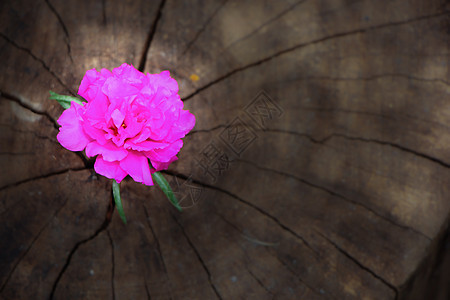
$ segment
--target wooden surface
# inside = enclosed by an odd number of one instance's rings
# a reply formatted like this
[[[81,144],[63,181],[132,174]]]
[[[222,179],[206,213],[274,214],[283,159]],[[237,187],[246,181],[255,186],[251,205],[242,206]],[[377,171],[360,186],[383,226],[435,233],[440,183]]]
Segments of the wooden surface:
[[[415,299],[422,299],[432,291],[434,299],[447,299],[449,278],[442,263],[449,261],[448,239],[444,242],[449,220],[450,73],[449,2],[444,0],[374,1],[221,1],[19,0],[0,3],[0,143],[0,299]],[[179,159],[166,173],[186,210],[178,214],[157,187],[150,188],[126,179],[121,185],[128,225],[123,224],[111,203],[111,181],[92,172],[92,162],[61,147],[56,140],[57,119],[64,110],[48,97],[48,90],[74,95],[86,69],[115,68],[125,61],[146,72],[156,73],[167,69],[178,80],[185,105],[197,118],[196,128],[186,138]]]

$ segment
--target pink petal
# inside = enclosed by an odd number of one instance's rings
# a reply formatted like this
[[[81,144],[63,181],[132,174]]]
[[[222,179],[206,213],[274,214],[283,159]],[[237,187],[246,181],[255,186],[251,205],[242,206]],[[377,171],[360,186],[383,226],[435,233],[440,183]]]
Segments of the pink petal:
[[[164,148],[170,145],[167,143],[160,142],[156,141],[145,141],[138,143],[134,143],[132,139],[123,145],[127,148],[130,148],[134,150],[141,151],[149,151],[155,149]]]
[[[88,119],[92,121],[103,121],[104,123],[104,116],[107,110],[110,103],[108,99],[104,93],[100,91],[100,88],[98,88],[97,93],[89,99],[89,102],[86,107],[86,111],[85,115],[86,119]]]
[[[184,137],[195,125],[195,116],[188,111],[186,110],[180,110],[180,115],[178,120],[175,124],[173,128],[171,133],[164,139],[170,142]]]
[[[159,129],[154,130],[150,129],[151,131],[147,138],[158,141],[164,140],[164,138],[168,135],[170,127],[168,126],[164,126]]]
[[[79,87],[78,94],[88,100],[89,96],[89,91],[92,87],[94,82],[95,82],[99,79],[100,75],[96,70],[97,69],[93,69],[86,71],[85,75],[82,80]]]
[[[102,145],[97,142],[98,141],[93,141],[86,146],[86,154],[88,157],[92,157],[96,155],[101,154],[104,160],[109,162],[118,161],[119,161],[126,157],[128,153],[128,151],[122,148],[117,147],[116,145],[108,141],[106,144]]]
[[[183,145],[183,141],[181,140],[177,140],[169,146],[165,148],[161,149],[156,149],[146,152],[145,153],[148,158],[152,161],[165,162],[169,162],[173,157],[177,155]]]
[[[160,162],[151,160],[151,163],[154,169],[151,170],[152,173],[156,172],[154,171],[166,170],[172,162],[177,160],[178,158],[175,156],[174,156],[167,162]]]
[[[171,79],[170,72],[168,71],[162,71],[161,73],[157,74],[148,74],[147,76],[150,82],[159,87],[163,87],[169,91],[174,94],[178,93],[178,84],[176,80],[172,78]]]
[[[127,138],[133,138],[141,132],[144,125],[145,125],[144,122],[138,122],[130,116],[127,116],[125,119],[126,128],[122,127],[118,128],[119,133]]]
[[[153,183],[150,171],[148,160],[145,156],[135,151],[131,152],[131,150],[128,155],[124,159],[120,161],[120,167],[125,171],[137,182],[142,182],[143,184],[151,186]]]
[[[156,108],[152,110],[152,114],[148,121],[149,126],[154,129],[161,128],[164,124],[166,120],[166,119],[163,113],[157,108]]]
[[[195,117],[193,114],[186,110],[181,110],[180,113],[179,119],[177,123],[178,123],[178,127],[187,133],[188,132],[195,126]]]
[[[124,170],[122,170],[118,161],[116,162],[109,162],[104,160],[100,154],[96,159],[94,166],[95,171],[99,174],[104,176],[108,178],[115,179],[119,184],[127,174]]]
[[[118,109],[116,109],[112,112],[111,117],[113,121],[116,128],[122,127],[121,126],[125,118],[125,115],[121,113]]]
[[[79,110],[85,109],[82,106],[72,101],[71,107],[65,110],[57,121],[61,126],[58,133],[57,138],[61,145],[67,149],[73,151],[82,151],[91,140],[87,134],[83,131],[82,124],[83,120],[80,114]]]
[[[105,82],[102,88],[102,92],[107,95],[110,99],[112,98],[121,99],[126,98],[124,97],[135,95],[139,93],[139,91],[137,88],[125,83],[121,80],[115,77],[109,77]]]
[[[132,66],[125,63],[124,63],[119,67],[114,69],[113,72],[114,75],[119,78],[124,79],[130,83],[134,84],[143,82],[142,81],[144,77],[145,79],[145,75]]]
[[[98,142],[99,144],[104,145],[107,141],[105,137],[105,131],[97,128],[93,126],[88,122],[90,121],[85,121],[82,126],[86,134],[90,137]]]
[[[101,88],[107,78],[112,76],[112,74],[109,70],[103,69],[99,73],[96,69],[92,69],[87,71],[81,83],[78,92],[79,96],[80,95],[84,98],[89,102],[96,97],[101,93]]]

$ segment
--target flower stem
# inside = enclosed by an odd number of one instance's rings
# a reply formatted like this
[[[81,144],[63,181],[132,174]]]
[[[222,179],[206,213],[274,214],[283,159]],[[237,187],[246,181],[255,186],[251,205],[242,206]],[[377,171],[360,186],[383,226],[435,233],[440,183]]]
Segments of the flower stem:
[[[116,207],[120,217],[125,224],[127,224],[127,222],[123,208],[120,195],[120,188],[119,183],[117,183],[115,179],[113,179],[112,188],[113,193],[113,197],[115,202]]]

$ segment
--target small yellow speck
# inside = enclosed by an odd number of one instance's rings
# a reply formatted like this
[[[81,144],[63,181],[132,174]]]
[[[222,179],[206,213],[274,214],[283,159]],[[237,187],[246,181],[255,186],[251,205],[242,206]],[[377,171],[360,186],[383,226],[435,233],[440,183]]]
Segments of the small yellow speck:
[[[191,74],[190,77],[191,80],[194,81],[194,82],[199,80],[199,76],[195,74]]]

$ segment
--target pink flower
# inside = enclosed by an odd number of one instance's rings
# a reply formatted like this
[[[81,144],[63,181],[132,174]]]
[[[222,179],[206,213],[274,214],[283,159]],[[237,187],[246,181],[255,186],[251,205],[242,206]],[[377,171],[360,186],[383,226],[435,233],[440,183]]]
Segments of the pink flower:
[[[168,168],[169,164],[177,159],[177,155],[183,144],[181,139],[195,126],[195,117],[188,111],[183,109],[183,104],[178,93],[178,84],[170,75],[168,71],[164,71],[159,74],[143,74],[130,65],[124,64],[111,71],[103,69],[99,72],[94,69],[87,71],[80,85],[78,93],[88,101],[84,106],[73,102],[70,108],[64,111],[58,121],[61,126],[57,138],[61,145],[71,151],[81,151],[85,148],[87,157],[97,156],[94,167],[97,173],[120,182],[126,175],[130,175],[136,182],[141,182],[147,185],[153,185],[151,173]],[[153,168],[149,169],[148,158]]]

